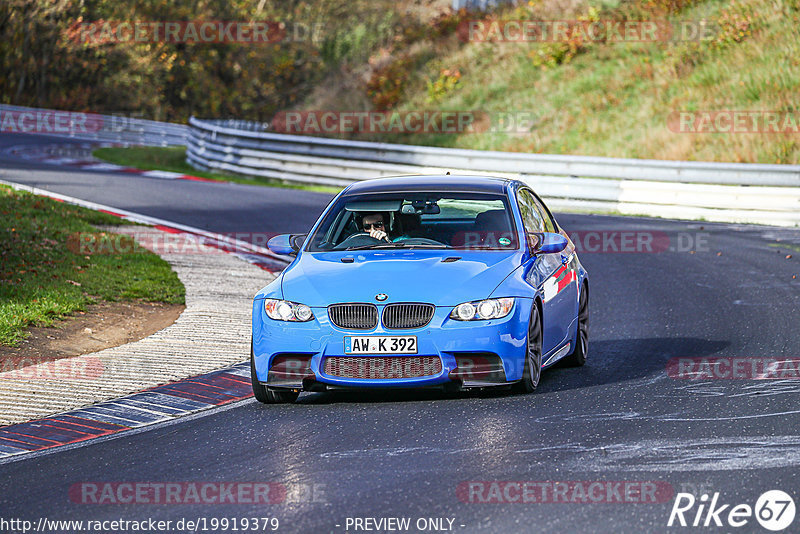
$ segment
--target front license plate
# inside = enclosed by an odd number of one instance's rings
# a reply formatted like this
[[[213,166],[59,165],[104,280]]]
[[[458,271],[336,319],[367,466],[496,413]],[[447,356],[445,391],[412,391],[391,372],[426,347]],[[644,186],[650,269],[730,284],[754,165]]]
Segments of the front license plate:
[[[344,348],[346,354],[417,354],[417,336],[349,336],[344,338]]]

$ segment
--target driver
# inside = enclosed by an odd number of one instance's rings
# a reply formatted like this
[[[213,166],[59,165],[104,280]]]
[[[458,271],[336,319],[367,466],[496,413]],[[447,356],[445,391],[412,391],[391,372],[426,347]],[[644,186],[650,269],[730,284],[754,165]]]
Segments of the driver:
[[[381,213],[371,213],[363,216],[362,223],[363,231],[367,233],[372,237],[378,240],[390,242],[385,225],[384,215]]]

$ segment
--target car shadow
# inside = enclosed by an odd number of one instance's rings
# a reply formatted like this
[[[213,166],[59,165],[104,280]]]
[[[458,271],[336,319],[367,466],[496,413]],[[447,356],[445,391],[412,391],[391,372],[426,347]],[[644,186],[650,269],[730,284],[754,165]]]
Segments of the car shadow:
[[[558,364],[544,371],[537,392],[541,393],[572,390],[657,377],[661,374],[666,375],[666,364],[673,357],[701,357],[719,353],[730,345],[729,341],[709,340],[692,337],[655,337],[632,339],[597,340],[590,342],[589,357],[585,366],[574,368]],[[304,394],[296,402],[303,404],[413,402],[439,400],[454,400],[472,398],[487,398],[517,396],[509,387],[449,392],[433,389],[332,390],[327,392]]]
[[[730,342],[723,340],[711,340],[693,337],[653,337],[643,338],[600,340],[590,341],[587,363],[581,367],[569,367],[560,363],[545,371],[540,386],[541,391],[559,391],[625,382],[663,376],[667,376],[666,366],[671,358],[703,357],[718,354],[730,346]]]

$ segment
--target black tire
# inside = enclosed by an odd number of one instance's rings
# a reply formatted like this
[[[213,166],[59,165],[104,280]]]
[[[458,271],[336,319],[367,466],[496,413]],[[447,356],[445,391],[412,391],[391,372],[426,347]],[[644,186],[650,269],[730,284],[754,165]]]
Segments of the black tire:
[[[539,315],[539,309],[534,302],[531,313],[526,344],[526,354],[522,380],[514,385],[517,392],[522,393],[530,393],[534,391],[538,385],[541,375],[542,353],[542,324]]]
[[[299,397],[299,392],[288,390],[279,390],[269,388],[261,384],[258,380],[255,368],[254,355],[253,349],[251,343],[251,382],[254,396],[260,403],[269,404],[292,403]]]
[[[572,353],[565,357],[562,361],[565,366],[577,367],[582,366],[586,363],[588,352],[589,335],[588,324],[589,315],[588,308],[588,287],[584,285],[581,289],[579,300],[578,322],[577,329],[576,344]]]

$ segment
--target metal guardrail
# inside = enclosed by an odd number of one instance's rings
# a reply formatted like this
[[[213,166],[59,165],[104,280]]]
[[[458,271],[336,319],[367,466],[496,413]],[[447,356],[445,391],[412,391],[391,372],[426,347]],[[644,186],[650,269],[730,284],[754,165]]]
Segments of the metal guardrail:
[[[717,221],[800,226],[800,165],[745,164],[649,160],[498,152],[365,142],[269,133],[261,122],[202,120],[192,117],[187,147],[187,161],[197,168],[301,182],[344,186],[355,181],[397,174],[475,173],[514,177],[526,181],[557,210],[584,210]]]
[[[160,122],[121,115],[104,115],[89,113],[33,108],[0,104],[0,132],[25,133],[34,133],[85,140],[127,144],[158,146],[186,145],[189,129],[186,125]]]
[[[269,133],[263,123],[239,120],[203,120],[192,118],[189,126],[120,116],[90,114],[13,106],[0,104],[0,131],[46,134],[83,140],[156,146],[187,145],[187,161],[197,168],[307,183],[345,186],[355,181],[400,174],[487,174],[518,178],[532,185],[553,209],[569,211],[593,211],[718,221],[800,226],[800,165],[743,164],[645,160],[499,152],[364,142]]]

